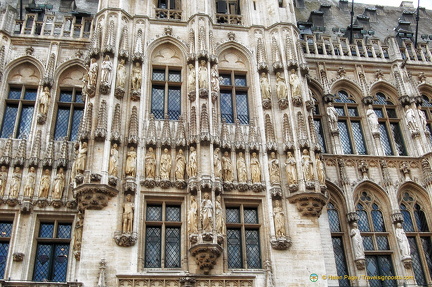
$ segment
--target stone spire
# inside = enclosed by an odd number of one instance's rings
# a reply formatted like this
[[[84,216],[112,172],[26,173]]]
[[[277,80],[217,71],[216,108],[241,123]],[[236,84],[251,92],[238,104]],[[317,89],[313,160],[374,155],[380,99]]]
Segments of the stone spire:
[[[116,104],[113,117],[111,129],[111,141],[113,141],[119,143],[120,143],[121,139],[121,117],[120,104]]]
[[[94,136],[96,141],[101,141],[105,140],[107,132],[107,105],[105,100],[102,100],[98,113],[97,124],[97,126],[94,132]]]
[[[132,111],[130,118],[129,124],[128,139],[128,144],[138,145],[138,122],[137,107],[135,106],[133,106]]]

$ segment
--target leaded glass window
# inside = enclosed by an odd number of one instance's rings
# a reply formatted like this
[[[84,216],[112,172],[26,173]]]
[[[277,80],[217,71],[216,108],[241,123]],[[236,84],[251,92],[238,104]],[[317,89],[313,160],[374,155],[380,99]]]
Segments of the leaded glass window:
[[[168,67],[154,67],[152,73],[152,87],[151,108],[151,112],[156,119],[164,119],[166,115],[171,120],[178,120],[181,114],[181,85],[182,81],[180,68]]]
[[[238,268],[243,268],[254,269],[261,268],[260,235],[259,231],[260,227],[258,209],[254,207],[246,207],[241,205],[239,206],[228,206],[226,209],[227,243],[228,257],[228,267],[233,269]]]
[[[80,90],[76,89],[69,90],[61,90],[60,93],[59,99],[57,103],[58,104],[56,120],[54,135],[54,140],[65,140],[75,141],[78,135],[80,123],[83,116],[84,104],[83,98]]]
[[[7,262],[8,255],[9,249],[9,244],[12,232],[12,222],[6,221],[0,221],[0,279],[5,279],[4,275]]]
[[[365,143],[363,131],[361,122],[361,118],[358,111],[358,106],[353,96],[349,94],[345,91],[341,90],[335,95],[334,102],[334,107],[338,114],[338,125],[339,133],[344,154],[367,154],[366,143]]]
[[[322,152],[326,152],[326,147],[324,138],[324,134],[322,126],[322,116],[320,107],[316,98],[314,94],[313,97],[314,95],[315,106],[313,110],[313,112],[314,126],[317,138],[318,144],[320,145]]]
[[[427,96],[426,95],[422,95],[422,105],[418,106],[420,121],[421,119],[421,124],[418,126],[424,127],[425,125],[426,129],[426,134],[432,144],[432,137],[431,133],[432,129],[431,130],[432,124],[432,103],[431,99]]]
[[[366,255],[366,267],[367,275],[372,277],[377,276],[395,276],[392,260],[390,255]],[[373,287],[390,286],[397,286],[397,280],[390,280],[368,279],[369,286]]]
[[[181,268],[181,209],[180,205],[174,205],[165,203],[149,204],[146,207],[146,219],[145,252],[145,257],[144,268]]]
[[[248,85],[246,75],[238,72],[230,71],[232,72],[220,72],[220,102],[221,118],[227,123],[234,123],[237,118],[241,124],[249,124],[249,115],[248,92]]]
[[[37,94],[37,89],[21,86],[23,87],[10,87],[6,103],[1,130],[1,137],[6,138],[10,137],[15,138],[27,138],[31,129]]]
[[[37,238],[38,243],[37,244],[36,255],[34,267],[33,280],[36,281],[65,282],[66,280],[70,244],[72,229],[72,225],[73,224],[55,221],[53,222],[41,222],[39,226],[39,232]]]
[[[396,107],[393,103],[387,96],[382,93],[377,93],[375,99],[373,103],[373,109],[375,113],[378,117],[380,134],[381,141],[384,151],[386,155],[407,155],[403,137],[400,127],[400,121],[396,111]]]

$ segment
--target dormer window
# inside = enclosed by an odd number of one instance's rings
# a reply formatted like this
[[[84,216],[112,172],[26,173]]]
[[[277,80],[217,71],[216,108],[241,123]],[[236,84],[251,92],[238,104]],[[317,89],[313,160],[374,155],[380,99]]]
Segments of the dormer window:
[[[157,0],[158,2],[156,10],[156,17],[162,19],[176,19],[180,20],[181,18],[182,13],[181,8],[181,4],[180,0]]]
[[[240,15],[240,1],[238,0],[216,0],[216,13],[217,23],[238,24],[242,24],[242,18]]]

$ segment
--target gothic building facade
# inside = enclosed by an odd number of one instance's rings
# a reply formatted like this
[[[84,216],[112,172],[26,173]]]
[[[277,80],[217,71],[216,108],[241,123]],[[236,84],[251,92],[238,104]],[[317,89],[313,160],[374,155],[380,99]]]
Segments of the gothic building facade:
[[[218,0],[214,1],[148,0],[91,0],[19,1],[1,0],[0,25],[0,286],[207,287],[310,286],[426,286],[432,283],[432,64],[431,10],[414,8],[412,1],[402,1],[400,8],[355,3],[352,19],[348,0],[311,1],[303,0]]]

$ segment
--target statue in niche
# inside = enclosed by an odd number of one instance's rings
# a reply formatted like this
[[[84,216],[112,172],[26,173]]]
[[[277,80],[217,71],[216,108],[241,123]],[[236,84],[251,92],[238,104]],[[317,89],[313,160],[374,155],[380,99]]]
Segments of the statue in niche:
[[[324,163],[323,163],[321,159],[320,154],[316,153],[315,156],[316,161],[316,165],[318,180],[320,184],[321,185],[325,185],[326,178],[325,173]]]
[[[396,225],[395,233],[399,247],[402,259],[404,259],[411,258],[410,251],[410,246],[406,235],[403,228],[402,227],[401,223],[398,222]]]
[[[35,184],[36,180],[35,169],[34,167],[30,167],[29,172],[27,175],[27,179],[26,183],[24,187],[24,196],[27,197],[32,197],[34,192]]]
[[[169,180],[170,176],[171,168],[172,164],[171,155],[168,150],[169,149],[165,148],[162,155],[161,154],[160,165],[160,176],[162,180]]]
[[[121,59],[117,67],[116,84],[117,87],[119,88],[123,88],[125,87],[126,79],[126,73],[125,60],[123,59]]]
[[[186,160],[182,149],[179,149],[178,153],[177,154],[176,159],[175,176],[176,180],[184,180],[184,176],[186,164]]]
[[[280,72],[277,72],[276,75],[276,91],[278,99],[285,99],[287,96],[287,86],[285,80],[282,76]]]
[[[218,71],[217,65],[214,65],[211,70],[211,85],[212,91],[218,93],[220,90],[220,79]]]
[[[142,78],[142,71],[141,64],[140,62],[136,62],[135,65],[132,70],[132,90],[135,91],[139,91],[141,90]]]
[[[109,55],[106,55],[103,61],[102,60],[101,71],[101,82],[104,84],[109,85],[110,83],[112,67],[112,63]]]
[[[208,89],[208,81],[207,64],[205,60],[201,60],[200,63],[198,79],[199,79],[199,88],[202,89]]]
[[[276,238],[280,238],[285,237],[285,219],[283,209],[280,200],[275,200],[275,205],[273,209],[273,211],[275,227]]]
[[[53,190],[53,199],[57,199],[57,200],[61,199],[65,185],[65,179],[64,170],[63,168],[59,168],[56,177],[54,181]]]
[[[188,176],[191,177],[196,177],[197,175],[197,154],[194,146],[190,147],[190,151],[188,163]]]
[[[223,180],[228,182],[232,182],[233,180],[233,172],[231,159],[229,155],[228,151],[225,151],[223,156],[222,159],[222,166]]]
[[[204,193],[204,198],[201,203],[201,214],[202,228],[204,232],[210,232],[212,231],[213,219],[213,204],[210,198],[208,193]]]
[[[80,212],[78,215],[77,221],[75,225],[74,237],[74,241],[73,250],[77,251],[81,249],[82,239],[82,232],[84,220],[83,216]]]
[[[194,64],[189,64],[189,68],[188,83],[188,90],[191,91],[195,91],[196,87],[196,73]]]
[[[302,156],[302,161],[301,159],[302,164],[304,180],[307,181],[313,181],[314,176],[313,169],[313,165],[312,161],[310,157],[309,151],[307,149],[303,149]]]
[[[355,258],[356,260],[361,259],[365,259],[364,251],[363,240],[359,230],[356,222],[355,221],[352,225],[352,230],[351,228],[350,236],[352,240],[353,247]]]
[[[265,99],[270,99],[271,97],[271,91],[269,82],[267,74],[264,71],[261,75],[260,82],[260,88],[263,101]]]
[[[136,160],[137,154],[134,147],[132,145],[127,153],[125,172],[126,177],[127,176],[134,177],[136,176]]]
[[[43,177],[42,175],[39,187],[39,198],[47,198],[49,193],[51,178],[51,173],[49,169],[45,169],[44,172]]]
[[[0,196],[4,196],[5,189],[7,181],[7,175],[8,171],[7,167],[3,165],[0,170]]]
[[[215,208],[215,214],[216,228],[216,232],[219,234],[225,234],[224,229],[224,225],[223,211],[221,201],[221,197],[219,194],[217,197],[216,195]]]
[[[39,100],[39,113],[42,115],[46,115],[48,111],[48,108],[51,96],[50,94],[50,90],[48,86],[46,86],[43,88],[43,92],[41,92]]]
[[[330,127],[331,130],[338,130],[338,116],[337,112],[332,103],[333,102],[329,102],[328,105],[327,110],[327,114]]]
[[[290,77],[290,81],[292,96],[295,97],[301,97],[301,82],[299,78],[295,69],[292,69],[291,72]]]
[[[125,201],[123,205],[122,224],[122,232],[125,233],[132,233],[134,216],[134,204],[132,201],[132,196],[131,194],[127,194],[125,198]]]
[[[372,107],[372,105],[369,105],[367,110],[366,113],[372,132],[375,133],[379,132],[379,126],[378,117]]]
[[[278,184],[280,184],[280,177],[279,170],[280,166],[279,165],[279,161],[276,157],[276,156],[275,152],[271,152],[270,156],[269,165],[270,181],[271,185]]]
[[[219,154],[221,149],[217,148],[214,150],[213,156],[214,172],[215,179],[216,178],[222,178],[222,164],[221,159]]]
[[[191,195],[190,198],[191,202],[190,203],[190,207],[188,213],[188,231],[190,234],[197,233],[198,233],[198,204],[196,200],[194,195]]]
[[[110,155],[109,163],[108,174],[111,176],[117,177],[118,173],[118,155],[119,157],[118,147],[117,143],[114,143],[111,148]]]
[[[237,173],[238,181],[241,182],[246,182],[247,180],[247,175],[246,164],[245,159],[242,152],[241,151],[238,155],[237,162]]]
[[[18,166],[16,166],[12,175],[12,180],[9,193],[9,197],[12,198],[17,198],[19,193],[21,182],[22,177],[21,172],[21,168]]]
[[[406,123],[408,127],[411,132],[415,132],[418,131],[418,127],[414,111],[409,105],[405,106],[406,112],[405,110]]]
[[[287,158],[285,163],[285,167],[288,184],[289,185],[293,185],[297,184],[297,175],[296,160],[293,155],[292,152],[288,151],[287,154]]]
[[[149,147],[149,148],[145,156],[145,174],[146,178],[155,178],[156,159],[156,157],[154,151],[152,147]]]
[[[425,132],[428,131],[427,126],[427,121],[425,113],[421,108],[420,104],[417,108],[419,110],[417,110],[419,115],[420,121],[422,127]]]
[[[87,150],[88,150],[87,146],[87,142],[82,142],[78,151],[78,154],[76,158],[75,165],[75,170],[76,172],[81,174],[84,172],[86,164],[87,156]]]
[[[250,161],[251,175],[252,183],[261,183],[261,168],[259,160],[257,157],[257,153],[253,151],[252,156]]]
[[[89,67],[88,74],[87,79],[88,77],[88,85],[89,87],[96,86],[97,77],[98,75],[98,66],[97,62],[95,58],[91,58],[91,62]]]

